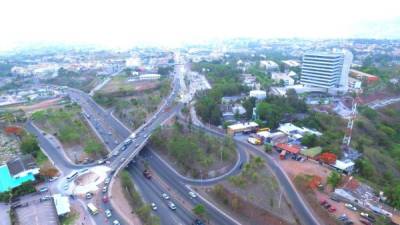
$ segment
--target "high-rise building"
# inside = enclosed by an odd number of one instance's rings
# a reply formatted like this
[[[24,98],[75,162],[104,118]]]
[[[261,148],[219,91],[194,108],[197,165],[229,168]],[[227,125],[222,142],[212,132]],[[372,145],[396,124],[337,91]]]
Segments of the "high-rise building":
[[[317,52],[305,53],[303,56],[303,61],[300,82],[306,86],[315,87],[325,88],[329,91],[334,90],[342,92],[347,92],[348,88],[348,78],[350,67],[352,62],[353,56],[351,52],[345,50],[340,52]]]

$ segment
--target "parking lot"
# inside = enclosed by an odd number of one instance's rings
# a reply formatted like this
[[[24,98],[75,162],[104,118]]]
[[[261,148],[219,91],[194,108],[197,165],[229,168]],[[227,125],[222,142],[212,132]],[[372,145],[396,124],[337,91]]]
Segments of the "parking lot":
[[[32,196],[28,201],[21,202],[22,206],[15,209],[18,220],[20,224],[41,225],[58,225],[59,221],[54,203],[51,199],[44,201],[40,201],[41,194],[36,196]]]

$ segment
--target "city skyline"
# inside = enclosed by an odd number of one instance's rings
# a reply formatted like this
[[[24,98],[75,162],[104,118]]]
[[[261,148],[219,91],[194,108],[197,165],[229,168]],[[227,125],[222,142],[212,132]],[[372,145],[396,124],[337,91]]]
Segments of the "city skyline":
[[[38,43],[90,44],[108,47],[129,47],[142,44],[157,44],[175,46],[187,42],[199,42],[212,39],[219,39],[240,37],[263,38],[308,38],[312,39],[327,38],[384,38],[395,39],[400,38],[400,17],[396,10],[396,2],[392,0],[377,1],[364,1],[362,5],[355,2],[337,1],[323,2],[311,0],[299,2],[289,0],[276,2],[264,2],[255,0],[230,2],[224,1],[181,2],[174,0],[166,2],[156,0],[149,2],[140,2],[120,1],[116,4],[110,1],[56,1],[43,0],[38,2],[22,1],[5,1],[1,2],[0,24],[5,32],[0,38],[0,51],[10,50],[15,47]]]

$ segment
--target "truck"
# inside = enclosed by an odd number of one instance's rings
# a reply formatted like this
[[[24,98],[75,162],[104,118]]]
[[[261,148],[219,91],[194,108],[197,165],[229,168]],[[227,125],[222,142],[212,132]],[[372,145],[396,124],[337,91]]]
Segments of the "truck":
[[[253,137],[249,137],[247,140],[248,142],[254,145],[258,145],[262,144],[260,139]]]
[[[88,211],[93,215],[94,215],[98,214],[98,210],[93,203],[88,203],[87,206]]]
[[[151,179],[152,177],[151,171],[147,169],[146,168],[143,172],[144,177],[148,178],[146,179]]]

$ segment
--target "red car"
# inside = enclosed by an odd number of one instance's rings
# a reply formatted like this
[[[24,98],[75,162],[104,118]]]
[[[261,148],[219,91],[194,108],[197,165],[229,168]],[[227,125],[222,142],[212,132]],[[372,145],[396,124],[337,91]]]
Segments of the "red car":
[[[103,203],[108,203],[108,199],[109,200],[107,196],[105,194],[102,198]]]
[[[363,224],[368,225],[372,225],[372,223],[367,220],[360,219],[360,222]]]
[[[327,210],[331,213],[332,213],[336,211],[336,208],[332,206]]]

